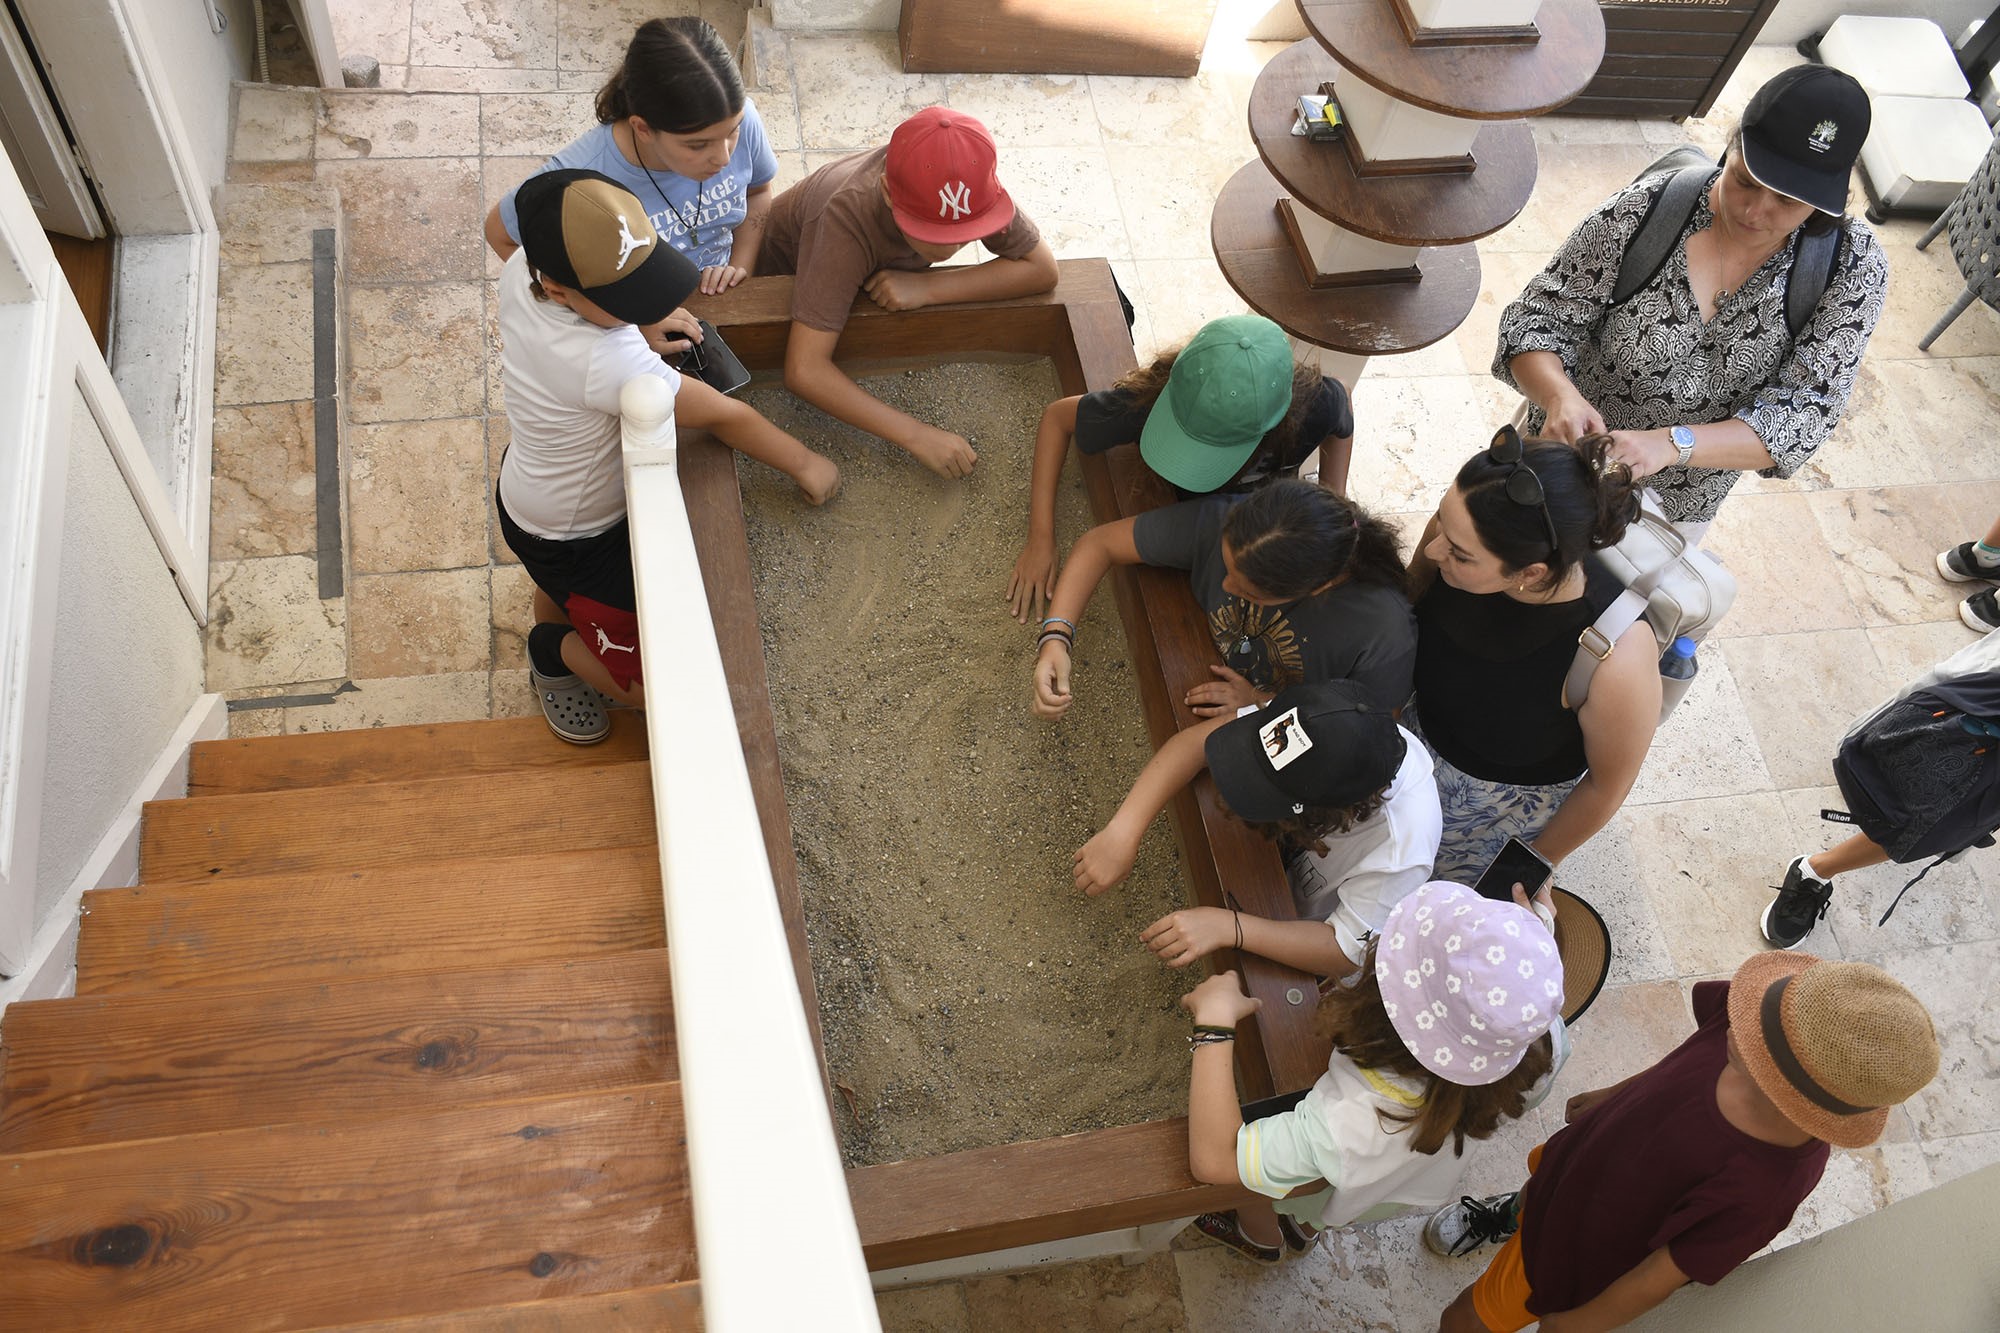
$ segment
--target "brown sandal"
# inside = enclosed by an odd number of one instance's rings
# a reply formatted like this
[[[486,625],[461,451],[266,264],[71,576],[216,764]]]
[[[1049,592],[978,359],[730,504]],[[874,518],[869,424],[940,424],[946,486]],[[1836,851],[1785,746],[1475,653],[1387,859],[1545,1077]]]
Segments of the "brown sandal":
[[[1236,1213],[1232,1211],[1204,1213],[1195,1218],[1193,1225],[1206,1236],[1220,1244],[1234,1250],[1255,1263],[1266,1266],[1277,1265],[1285,1255],[1283,1246],[1264,1246],[1249,1238],[1242,1230]]]

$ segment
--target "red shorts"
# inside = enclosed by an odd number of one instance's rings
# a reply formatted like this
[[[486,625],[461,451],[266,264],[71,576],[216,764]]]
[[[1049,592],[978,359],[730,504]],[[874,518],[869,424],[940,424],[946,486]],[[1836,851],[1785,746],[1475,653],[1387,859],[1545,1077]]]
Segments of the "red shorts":
[[[571,594],[565,601],[563,609],[586,648],[601,662],[621,689],[629,689],[642,676],[637,618],[635,612],[608,606],[579,594]]]

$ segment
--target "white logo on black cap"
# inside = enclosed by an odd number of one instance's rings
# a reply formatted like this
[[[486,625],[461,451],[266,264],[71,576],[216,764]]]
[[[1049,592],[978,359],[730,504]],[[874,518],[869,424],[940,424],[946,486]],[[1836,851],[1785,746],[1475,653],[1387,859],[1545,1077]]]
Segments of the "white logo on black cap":
[[[940,208],[939,216],[948,220],[958,220],[969,214],[969,186],[963,181],[949,183],[939,189]]]
[[[621,272],[632,253],[637,249],[653,243],[653,237],[641,238],[635,237],[630,230],[628,221],[621,213],[618,217],[619,227],[620,255],[616,268]]]
[[[1814,128],[1808,140],[1808,147],[1813,151],[1822,153],[1831,149],[1838,132],[1838,125],[1830,119],[1819,122]]]

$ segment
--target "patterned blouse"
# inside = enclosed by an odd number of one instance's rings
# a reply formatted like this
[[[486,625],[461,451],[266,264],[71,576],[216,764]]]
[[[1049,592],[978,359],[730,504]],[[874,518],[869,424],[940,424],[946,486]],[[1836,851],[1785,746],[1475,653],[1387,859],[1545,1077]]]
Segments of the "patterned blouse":
[[[1788,478],[1808,461],[1839,421],[1886,293],[1887,266],[1880,244],[1864,221],[1847,219],[1833,274],[1813,316],[1794,343],[1787,334],[1785,294],[1794,246],[1786,243],[1718,307],[1715,319],[1705,325],[1687,275],[1686,239],[1714,221],[1705,189],[1678,243],[1651,282],[1616,309],[1608,305],[1623,255],[1665,177],[1627,186],[1583,220],[1544,269],[1503,313],[1493,374],[1518,390],[1507,363],[1523,351],[1557,352],[1581,395],[1601,413],[1610,429],[1652,429],[1738,418],[1752,426],[1776,463],[1759,475]],[[1669,518],[1681,521],[1710,521],[1740,474],[1735,470],[1669,466],[1648,479]],[[1533,408],[1527,426],[1539,431],[1545,414]]]

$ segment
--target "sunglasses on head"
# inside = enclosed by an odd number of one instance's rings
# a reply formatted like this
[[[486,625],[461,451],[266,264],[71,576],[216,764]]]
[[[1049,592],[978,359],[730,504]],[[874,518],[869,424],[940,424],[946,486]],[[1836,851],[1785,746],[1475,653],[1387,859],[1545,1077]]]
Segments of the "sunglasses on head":
[[[1524,461],[1525,448],[1523,440],[1512,424],[1501,426],[1493,437],[1487,452],[1490,461],[1510,468],[1504,486],[1507,497],[1516,504],[1539,509],[1553,557],[1560,551],[1560,544],[1540,478]]]

